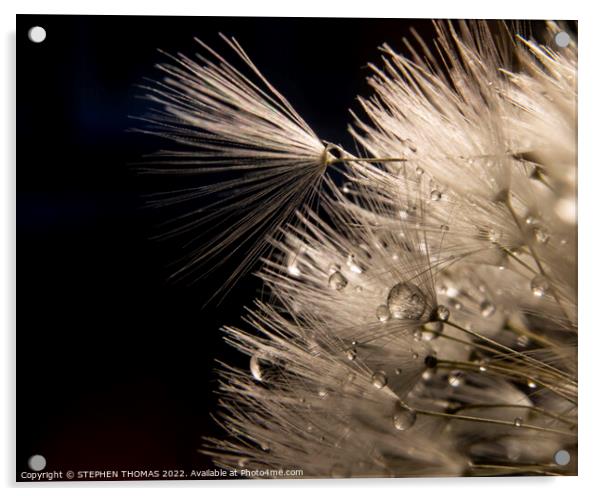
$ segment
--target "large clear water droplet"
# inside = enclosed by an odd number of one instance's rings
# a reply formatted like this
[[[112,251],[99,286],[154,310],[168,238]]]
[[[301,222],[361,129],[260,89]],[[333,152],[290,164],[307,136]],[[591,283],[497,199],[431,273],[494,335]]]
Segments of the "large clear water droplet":
[[[355,360],[355,359],[357,355],[357,350],[354,348],[350,348],[352,349],[347,350],[346,355],[347,359],[351,361]]]
[[[371,379],[372,384],[375,388],[380,389],[381,389],[386,386],[386,385],[388,381],[386,373],[383,371],[379,371],[375,373],[374,373]]]
[[[340,291],[346,287],[348,282],[346,278],[338,271],[330,275],[328,283],[331,288]]]
[[[537,297],[543,297],[549,290],[549,283],[546,278],[540,275],[536,275],[531,281],[531,290],[533,294]]]
[[[425,312],[427,302],[424,294],[414,283],[397,283],[390,291],[387,300],[387,306],[392,317],[397,319],[412,320],[418,320]]]
[[[484,300],[480,305],[480,312],[482,316],[486,318],[491,316],[495,313],[496,309],[492,302],[488,300]]]
[[[523,424],[523,419],[520,417],[516,417],[513,422],[515,427],[521,427]]]
[[[403,402],[398,402],[395,407],[393,415],[393,424],[396,429],[400,431],[404,431],[409,429],[416,423],[417,415],[415,411],[402,403]]]

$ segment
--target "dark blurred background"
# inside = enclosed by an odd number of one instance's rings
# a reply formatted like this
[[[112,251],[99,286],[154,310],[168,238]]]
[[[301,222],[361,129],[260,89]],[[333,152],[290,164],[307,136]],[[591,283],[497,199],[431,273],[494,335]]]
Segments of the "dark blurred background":
[[[195,53],[195,36],[224,52],[226,48],[217,33],[235,36],[267,78],[280,90],[322,139],[355,147],[346,132],[350,109],[359,110],[354,97],[369,94],[367,63],[379,61],[378,46],[385,42],[403,53],[403,38],[412,26],[428,40],[434,35],[430,20],[71,16],[20,15],[17,19],[17,143],[18,165],[17,222],[19,256],[19,319],[17,369],[17,474],[26,469],[29,456],[40,453],[48,460],[46,470],[212,469],[211,460],[198,452],[203,436],[223,436],[209,415],[216,410],[215,358],[246,365],[246,361],[223,344],[219,326],[239,323],[243,305],[251,303],[261,286],[252,275],[244,278],[220,305],[204,305],[235,265],[235,259],[211,276],[190,284],[169,282],[172,261],[182,256],[182,243],[152,240],[169,212],[145,207],[146,194],[170,188],[170,178],[141,176],[135,169],[142,156],[165,146],[159,139],[127,131],[138,124],[128,116],[143,116],[149,108],[138,87],[146,77],[160,77],[153,65],[166,59],[157,51]],[[48,34],[44,43],[32,43],[27,35],[30,26],[43,26]]]

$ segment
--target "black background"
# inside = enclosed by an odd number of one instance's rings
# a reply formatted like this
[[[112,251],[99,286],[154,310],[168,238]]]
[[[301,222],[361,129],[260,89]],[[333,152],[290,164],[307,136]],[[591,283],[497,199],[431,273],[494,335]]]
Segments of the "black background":
[[[263,73],[288,99],[321,138],[354,149],[346,130],[349,108],[359,111],[355,95],[369,95],[367,62],[379,62],[378,46],[385,42],[403,53],[402,39],[412,26],[428,40],[434,34],[430,20],[304,19],[76,16],[17,16],[17,144],[18,166],[17,217],[19,272],[17,384],[17,474],[27,469],[27,458],[36,453],[47,457],[47,470],[211,469],[211,460],[198,452],[202,436],[222,434],[208,415],[215,410],[215,358],[246,364],[221,341],[220,325],[239,323],[243,305],[251,303],[261,285],[253,276],[244,278],[221,305],[203,306],[232,268],[231,264],[192,285],[168,282],[170,262],[182,255],[179,245],[151,239],[166,212],[144,207],[146,194],[166,187],[135,172],[132,164],[164,145],[155,138],[126,131],[137,125],[129,116],[143,116],[149,103],[137,97],[144,77],[160,77],[153,65],[166,59],[156,49],[191,54],[197,49],[194,35],[223,52],[227,51],[217,32],[235,36]],[[45,27],[48,36],[41,45],[30,42],[26,32],[35,24]]]

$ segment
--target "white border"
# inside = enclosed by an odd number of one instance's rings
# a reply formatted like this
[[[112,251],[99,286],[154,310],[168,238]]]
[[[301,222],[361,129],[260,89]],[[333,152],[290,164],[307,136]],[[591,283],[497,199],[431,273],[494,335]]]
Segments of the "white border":
[[[67,486],[80,492],[109,490],[113,493],[131,492],[145,494],[151,489],[163,492],[178,490],[228,493],[243,492],[247,495],[289,492],[293,493],[341,490],[347,495],[364,494],[373,487],[381,495],[415,491],[426,494],[467,495],[505,495],[509,492],[545,492],[546,496],[593,493],[599,469],[601,432],[600,357],[596,353],[602,350],[602,328],[595,316],[600,315],[601,274],[599,261],[602,206],[597,201],[602,193],[600,134],[600,98],[601,66],[599,54],[601,30],[594,2],[505,0],[499,2],[378,0],[352,1],[305,0],[298,2],[252,0],[248,1],[219,0],[215,2],[170,0],[162,2],[112,0],[96,1],[57,0],[51,1],[2,2],[2,66],[0,79],[3,115],[0,121],[0,149],[4,158],[0,174],[1,196],[0,234],[2,232],[0,275],[0,317],[3,321],[0,367],[2,371],[0,410],[3,446],[0,452],[1,485],[13,490],[44,489],[52,493],[63,494],[66,487],[54,484],[20,485],[15,489],[14,476],[14,388],[15,267],[15,103],[15,13],[155,15],[208,15],[261,16],[477,18],[554,19],[579,19],[579,25],[579,152],[579,219],[580,239],[579,252],[580,282],[579,307],[581,334],[579,351],[581,386],[579,477],[558,478],[436,479],[317,481],[232,481],[132,483],[71,484]]]

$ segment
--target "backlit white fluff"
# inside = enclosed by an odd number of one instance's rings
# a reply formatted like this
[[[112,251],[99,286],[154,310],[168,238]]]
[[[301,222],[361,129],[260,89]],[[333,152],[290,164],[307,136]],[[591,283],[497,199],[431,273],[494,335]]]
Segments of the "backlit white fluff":
[[[144,130],[169,140],[177,146],[158,153],[154,162],[147,161],[149,171],[208,176],[209,183],[172,194],[159,200],[160,205],[189,202],[193,205],[202,204],[188,214],[174,220],[170,235],[202,229],[208,242],[198,244],[187,254],[178,273],[201,267],[207,271],[214,269],[235,253],[240,260],[238,268],[224,284],[228,288],[266,249],[266,237],[275,233],[279,226],[290,219],[296,207],[305,202],[309,202],[328,163],[328,154],[324,145],[288,102],[262,75],[236,40],[221,36],[243,63],[244,70],[240,70],[199,40],[206,54],[192,58],[182,55],[171,57],[172,62],[158,65],[164,76],[163,80],[147,87],[149,99],[157,104],[156,110],[144,119],[150,124]],[[251,238],[255,241],[241,254],[241,244]]]

